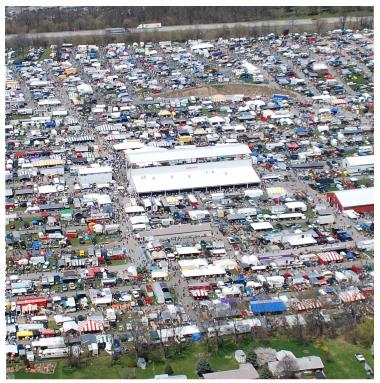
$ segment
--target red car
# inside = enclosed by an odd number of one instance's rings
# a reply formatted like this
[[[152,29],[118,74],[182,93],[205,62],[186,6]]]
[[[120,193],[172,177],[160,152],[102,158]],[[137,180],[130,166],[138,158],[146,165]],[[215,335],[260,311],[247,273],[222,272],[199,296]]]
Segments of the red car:
[[[353,265],[351,268],[351,270],[358,274],[364,273],[363,272],[363,271],[359,266]]]

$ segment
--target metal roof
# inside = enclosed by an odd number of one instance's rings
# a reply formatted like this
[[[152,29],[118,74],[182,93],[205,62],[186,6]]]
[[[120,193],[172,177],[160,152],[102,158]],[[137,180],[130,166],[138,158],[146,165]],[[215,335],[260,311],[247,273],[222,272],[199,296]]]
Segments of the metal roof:
[[[370,205],[374,205],[374,201],[375,197],[374,189],[372,186],[371,188],[355,189],[336,191],[334,193],[343,208],[350,207]]]
[[[142,165],[151,163],[168,161],[191,160],[202,158],[206,158],[230,156],[249,155],[251,151],[247,145],[243,144],[215,144],[217,145],[201,147],[191,146],[187,148],[178,148],[171,150],[165,150],[145,152],[133,152],[127,154],[127,159],[130,164],[137,164]]]
[[[189,190],[210,187],[221,187],[235,185],[260,184],[260,179],[252,166],[251,160],[241,160],[239,161],[225,161],[206,163],[147,168],[141,169],[132,169],[130,173],[130,181],[137,193],[148,193],[175,190]]]

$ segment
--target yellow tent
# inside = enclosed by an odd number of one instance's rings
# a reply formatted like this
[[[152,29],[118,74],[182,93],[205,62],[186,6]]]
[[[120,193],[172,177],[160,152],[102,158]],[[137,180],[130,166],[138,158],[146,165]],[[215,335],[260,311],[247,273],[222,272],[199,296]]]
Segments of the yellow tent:
[[[226,97],[225,96],[221,94],[217,94],[217,95],[212,96],[212,101],[215,102],[224,102],[226,101]]]
[[[17,338],[33,337],[33,333],[32,331],[24,330],[25,331],[21,331],[17,332]]]
[[[169,116],[173,114],[167,110],[163,110],[159,112],[158,115],[161,116]]]

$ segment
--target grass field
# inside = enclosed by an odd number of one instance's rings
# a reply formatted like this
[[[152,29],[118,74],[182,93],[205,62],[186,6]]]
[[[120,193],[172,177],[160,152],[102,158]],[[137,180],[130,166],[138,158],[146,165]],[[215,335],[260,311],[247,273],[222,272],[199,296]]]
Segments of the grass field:
[[[50,58],[50,55],[52,51],[50,47],[46,47],[48,48],[45,48],[44,52],[39,59],[39,61],[42,61],[46,59]]]
[[[129,354],[123,356],[113,365],[110,356],[103,354],[96,358],[90,358],[88,365],[73,369],[66,365],[65,361],[58,361],[54,375],[32,374],[21,371],[15,373],[15,379],[47,379],[52,378],[56,379],[113,378],[125,378],[126,370],[129,370],[129,378],[147,379],[159,374],[163,374],[167,363],[171,365],[175,375],[183,374],[190,378],[198,378],[195,369],[198,360],[203,356],[207,357],[214,371],[220,371],[238,368],[238,364],[233,356],[235,350],[240,349],[245,351],[259,346],[275,348],[277,350],[290,350],[298,357],[312,355],[320,356],[324,364],[327,377],[331,379],[363,379],[367,378],[363,365],[354,358],[354,353],[362,353],[372,368],[374,363],[370,350],[364,347],[351,344],[339,339],[327,340],[323,343],[313,342],[301,344],[283,337],[263,341],[246,338],[236,346],[231,338],[226,340],[223,349],[208,356],[205,342],[194,343],[180,354],[176,353],[175,357],[168,358],[167,362],[150,362],[145,370],[134,368],[133,356]],[[323,349],[324,345],[329,348],[329,356]]]

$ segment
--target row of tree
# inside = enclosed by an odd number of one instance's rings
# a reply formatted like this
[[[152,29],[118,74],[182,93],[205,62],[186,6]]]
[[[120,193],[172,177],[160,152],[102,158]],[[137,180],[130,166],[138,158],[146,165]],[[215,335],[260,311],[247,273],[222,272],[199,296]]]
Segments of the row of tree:
[[[254,37],[271,33],[276,33],[280,34],[284,32],[283,27],[274,27],[268,24],[263,23],[260,27],[249,27],[243,26],[225,27],[209,30],[199,30],[157,31],[154,33],[143,31],[136,33],[127,32],[121,35],[114,35],[108,34],[88,36],[83,36],[74,34],[70,37],[47,37],[41,36],[31,38],[23,33],[6,40],[6,47],[12,49],[16,49],[41,46],[46,47],[52,44],[73,43],[74,45],[87,44],[94,44],[102,46],[112,43],[121,42],[128,44],[138,41],[148,41],[152,42],[167,41],[172,41],[185,42],[190,39],[204,39],[211,40],[220,38],[247,37]],[[360,29],[373,27],[373,17],[356,17],[347,22],[347,16],[342,16],[336,26],[342,28],[356,28]],[[327,24],[323,18],[316,18],[313,23],[307,28],[311,32],[323,33],[332,28],[331,24]],[[288,32],[300,32],[305,31],[305,27],[294,25],[292,19],[289,24]]]
[[[166,26],[173,25],[187,25],[207,23],[216,23],[237,22],[285,18],[289,19],[293,18],[331,16],[373,14],[373,7],[327,7],[309,6],[299,7],[291,6],[281,7],[277,6],[267,7],[263,6],[251,7],[235,7],[231,6],[207,7],[117,7],[49,7],[31,10],[26,7],[23,11],[6,19],[6,34],[14,34],[38,32],[48,32],[102,29],[112,27],[136,28],[140,23],[159,22]]]

